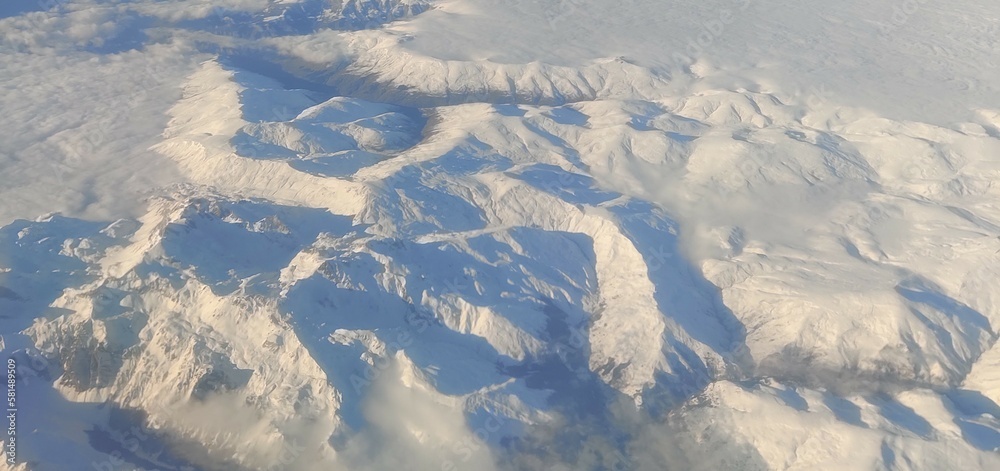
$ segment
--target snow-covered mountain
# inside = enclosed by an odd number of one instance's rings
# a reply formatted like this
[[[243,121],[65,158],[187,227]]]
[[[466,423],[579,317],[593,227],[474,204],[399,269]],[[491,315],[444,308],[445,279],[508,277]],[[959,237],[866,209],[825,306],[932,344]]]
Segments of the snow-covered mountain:
[[[0,7],[3,135],[0,140],[0,348],[19,365],[16,469],[329,470],[1000,469],[1000,238],[1000,33],[1000,8],[973,0],[904,2],[683,1],[288,0],[34,2]]]

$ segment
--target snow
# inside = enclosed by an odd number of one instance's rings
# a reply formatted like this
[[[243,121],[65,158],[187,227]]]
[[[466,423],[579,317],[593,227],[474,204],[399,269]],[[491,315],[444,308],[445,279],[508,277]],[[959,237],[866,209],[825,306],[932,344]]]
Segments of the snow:
[[[726,0],[695,1],[267,0],[128,2],[71,0],[0,6],[0,126],[0,349],[25,365],[18,469],[63,470],[88,462],[98,469],[562,469],[995,469],[1000,467],[1000,356],[994,324],[1000,316],[1000,97],[997,79],[1000,8],[983,2]]]

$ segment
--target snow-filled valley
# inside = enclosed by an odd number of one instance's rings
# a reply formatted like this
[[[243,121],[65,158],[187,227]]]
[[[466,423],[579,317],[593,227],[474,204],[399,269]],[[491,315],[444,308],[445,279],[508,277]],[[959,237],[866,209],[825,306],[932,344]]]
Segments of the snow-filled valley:
[[[1000,469],[1000,265],[1000,6],[984,0],[806,0],[224,0],[19,0],[0,9],[0,349],[17,363],[17,459],[2,466],[18,470],[885,470]]]

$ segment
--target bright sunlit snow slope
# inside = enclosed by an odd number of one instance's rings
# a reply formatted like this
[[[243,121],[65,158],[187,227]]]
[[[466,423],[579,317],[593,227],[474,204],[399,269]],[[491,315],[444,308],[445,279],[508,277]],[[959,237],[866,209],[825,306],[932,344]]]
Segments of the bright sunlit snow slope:
[[[484,0],[180,1],[73,2],[0,7],[2,104],[0,145],[0,347],[24,365],[20,469],[183,469],[266,470],[501,469],[998,469],[1000,462],[1000,187],[1000,6],[970,0],[893,2]]]

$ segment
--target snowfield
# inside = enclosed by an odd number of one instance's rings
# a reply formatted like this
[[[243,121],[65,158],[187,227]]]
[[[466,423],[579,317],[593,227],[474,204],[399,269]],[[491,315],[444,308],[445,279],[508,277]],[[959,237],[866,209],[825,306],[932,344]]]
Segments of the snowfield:
[[[15,470],[719,470],[883,470],[1000,469],[1000,237],[1000,6],[984,0],[791,1],[405,0],[29,1],[0,5],[0,350],[19,363],[19,411]]]

